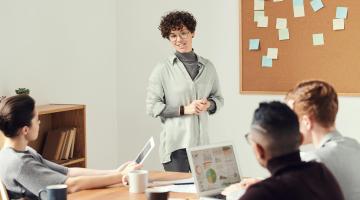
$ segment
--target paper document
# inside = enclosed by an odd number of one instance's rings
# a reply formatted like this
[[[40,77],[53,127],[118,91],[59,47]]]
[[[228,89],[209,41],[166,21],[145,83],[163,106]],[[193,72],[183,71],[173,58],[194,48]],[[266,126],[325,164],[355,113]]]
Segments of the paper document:
[[[188,193],[197,193],[196,190],[195,186],[194,184],[190,184],[188,185],[170,185],[164,186],[154,187],[154,189],[165,190],[169,191],[170,192]]]
[[[174,180],[166,181],[153,181],[149,183],[149,187],[163,186],[166,185],[177,185],[194,184],[194,179],[192,176],[191,178],[183,179]]]

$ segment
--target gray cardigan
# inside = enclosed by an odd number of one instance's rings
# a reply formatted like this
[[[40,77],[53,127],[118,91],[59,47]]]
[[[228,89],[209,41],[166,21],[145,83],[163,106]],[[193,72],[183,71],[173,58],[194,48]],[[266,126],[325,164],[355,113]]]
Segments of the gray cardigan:
[[[190,104],[193,100],[202,99],[209,99],[215,102],[217,111],[223,106],[224,100],[221,93],[217,73],[212,63],[199,55],[198,59],[200,67],[198,74],[193,81],[183,64],[175,55],[171,55],[168,59],[158,64],[150,75],[147,91],[146,106],[147,114],[153,117],[159,117],[165,106],[177,107]],[[162,118],[163,129],[160,135],[160,142],[159,149],[161,162],[165,163],[170,161],[170,156],[171,152],[184,148],[207,144],[209,143],[208,132],[208,112],[204,112],[199,115],[187,115],[170,118]]]

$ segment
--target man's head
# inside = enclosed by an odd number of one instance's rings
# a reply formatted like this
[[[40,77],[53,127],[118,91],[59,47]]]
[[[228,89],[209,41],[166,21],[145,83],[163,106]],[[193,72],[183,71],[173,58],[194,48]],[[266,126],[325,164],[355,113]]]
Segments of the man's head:
[[[194,37],[195,33],[196,24],[196,20],[193,15],[188,12],[182,11],[173,11],[162,17],[159,27],[158,27],[161,32],[162,37],[169,40],[176,51],[183,53],[192,51],[192,38]]]
[[[285,99],[288,105],[294,110],[298,117],[300,122],[300,130],[304,137],[304,144],[311,143],[312,139],[310,132],[314,127],[316,125],[320,126],[323,129],[330,129],[335,126],[335,122],[338,109],[338,99],[337,94],[334,88],[329,84],[323,81],[317,80],[313,80],[309,81],[305,81],[298,84],[293,89],[288,92]]]
[[[298,119],[295,113],[285,104],[277,101],[267,103],[266,102],[260,103],[259,107],[255,110],[251,126],[251,131],[247,134],[247,138],[251,144],[256,155],[256,157],[260,164],[265,167],[267,165],[267,161],[272,158],[284,155],[292,152],[297,151],[301,143],[301,135],[299,131],[299,124]]]

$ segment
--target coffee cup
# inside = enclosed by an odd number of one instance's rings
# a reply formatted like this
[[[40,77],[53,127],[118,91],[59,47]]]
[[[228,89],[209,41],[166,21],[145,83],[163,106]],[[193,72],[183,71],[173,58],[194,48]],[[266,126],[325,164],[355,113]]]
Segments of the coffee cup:
[[[124,185],[129,187],[129,192],[132,193],[144,193],[147,187],[148,183],[148,171],[146,170],[135,170],[128,172],[128,174],[124,176],[123,175],[122,181]]]
[[[167,200],[169,195],[169,191],[165,189],[160,189],[150,188],[146,190],[146,196],[147,200]]]
[[[67,198],[67,185],[63,184],[58,184],[60,185],[52,185],[48,186],[45,188],[41,190],[40,190],[38,195],[40,199],[55,200],[66,200]],[[45,194],[42,193],[46,193],[46,198],[44,198],[44,196]]]

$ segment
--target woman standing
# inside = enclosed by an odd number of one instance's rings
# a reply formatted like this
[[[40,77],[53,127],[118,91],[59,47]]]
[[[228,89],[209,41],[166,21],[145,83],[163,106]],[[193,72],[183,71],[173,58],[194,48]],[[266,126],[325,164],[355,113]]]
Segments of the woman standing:
[[[149,79],[146,103],[147,109],[147,113],[153,117],[160,117],[163,125],[163,129],[160,136],[160,158],[166,171],[171,171],[188,172],[190,169],[185,148],[190,147],[207,144],[209,143],[208,132],[208,116],[218,111],[223,105],[223,98],[221,94],[217,73],[212,63],[208,60],[196,54],[192,47],[192,41],[195,35],[196,21],[192,14],[182,11],[175,11],[163,16],[159,27],[162,37],[169,40],[175,52],[166,59],[158,64],[153,71]]]

